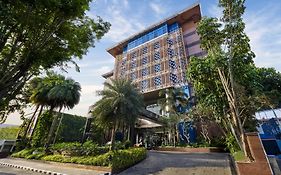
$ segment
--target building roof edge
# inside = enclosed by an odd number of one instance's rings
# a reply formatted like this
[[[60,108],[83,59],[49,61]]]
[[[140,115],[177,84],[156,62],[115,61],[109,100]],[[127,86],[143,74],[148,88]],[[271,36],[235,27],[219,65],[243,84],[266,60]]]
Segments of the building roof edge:
[[[201,14],[201,6],[199,2],[197,2],[193,4],[169,17],[166,18],[157,23],[154,24],[147,27],[143,30],[139,32],[134,34],[118,43],[113,45],[113,46],[105,50],[108,52],[112,55],[114,56],[111,52],[111,50],[125,43],[142,34],[143,33],[147,32],[154,29],[155,28],[172,19],[178,16],[179,15],[183,14],[183,13],[188,11],[192,9],[197,6],[199,7],[200,11]]]

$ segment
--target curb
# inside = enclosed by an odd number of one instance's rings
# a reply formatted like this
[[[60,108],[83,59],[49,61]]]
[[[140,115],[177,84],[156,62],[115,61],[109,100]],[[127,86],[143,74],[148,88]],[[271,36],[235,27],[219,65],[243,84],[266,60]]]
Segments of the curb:
[[[10,167],[21,169],[30,171],[37,172],[50,175],[67,175],[65,174],[60,173],[56,172],[53,172],[45,170],[38,169],[24,166],[17,165],[1,162],[0,161],[0,165]]]
[[[55,172],[44,170],[34,168],[23,166],[11,164],[2,162],[0,162],[0,165],[8,167],[10,167],[26,170],[36,172],[49,175],[66,175],[68,174],[64,174],[56,172]],[[111,175],[111,173],[102,173],[104,174],[99,174],[102,175]]]

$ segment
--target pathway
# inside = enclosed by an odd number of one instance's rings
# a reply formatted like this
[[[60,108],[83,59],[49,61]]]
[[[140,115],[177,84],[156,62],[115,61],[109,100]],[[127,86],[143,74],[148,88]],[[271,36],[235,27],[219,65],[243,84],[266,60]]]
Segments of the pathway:
[[[231,175],[231,171],[230,164],[229,155],[225,153],[183,153],[167,152],[149,151],[148,156],[145,160],[134,166],[120,173],[119,175],[179,175]]]

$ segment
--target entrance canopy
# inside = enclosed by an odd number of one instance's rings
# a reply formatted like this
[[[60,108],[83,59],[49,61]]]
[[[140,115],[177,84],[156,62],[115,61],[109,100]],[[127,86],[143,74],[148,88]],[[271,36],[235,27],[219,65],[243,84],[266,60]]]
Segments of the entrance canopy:
[[[152,112],[145,109],[140,113],[142,114],[138,117],[137,122],[136,128],[142,129],[149,128],[155,128],[164,126],[164,123],[160,121],[159,120],[159,116],[156,114]]]

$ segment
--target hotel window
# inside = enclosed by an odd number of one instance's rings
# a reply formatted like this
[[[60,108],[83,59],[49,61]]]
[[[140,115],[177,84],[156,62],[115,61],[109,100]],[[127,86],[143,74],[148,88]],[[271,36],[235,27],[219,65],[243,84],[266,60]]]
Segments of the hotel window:
[[[142,73],[141,71],[142,75],[143,76],[147,76],[148,74],[148,68],[146,68],[142,69]]]
[[[137,63],[136,59],[133,59],[131,62],[131,69],[133,69],[137,67]]]
[[[133,80],[137,79],[135,78],[137,77],[135,72],[133,73],[131,73],[131,79]]]
[[[169,48],[167,49],[167,53],[169,57],[169,58],[173,58],[173,57],[175,54],[173,49]]]
[[[137,57],[137,53],[135,52],[131,54],[131,59],[133,59]]]
[[[143,59],[142,57],[142,65],[144,65],[148,63],[148,57],[144,57]]]
[[[126,63],[126,59],[124,60],[122,60],[121,64],[123,67]]]
[[[177,40],[178,42],[182,42],[182,36],[180,34],[178,37],[177,35]]]
[[[144,80],[142,81],[141,82],[141,89],[143,90],[147,88],[148,88],[148,80]]]
[[[168,38],[167,41],[168,46],[171,47],[173,44],[173,40]]]
[[[160,52],[155,52],[154,56],[154,60],[160,60]]]
[[[178,82],[177,79],[177,75],[170,73],[170,81],[174,84]]]
[[[181,67],[182,69],[186,69],[186,60],[185,59],[181,59]]]
[[[182,56],[184,55],[184,51],[183,47],[180,47],[179,51],[180,50],[179,52],[181,57]]]
[[[160,42],[156,42],[155,44],[154,42],[154,49],[159,49],[160,47]]]
[[[125,75],[125,69],[121,69],[120,75],[122,76],[120,77],[124,77]]]
[[[163,83],[162,82],[161,76],[157,76],[159,77],[155,77],[154,80],[154,84],[155,86],[159,86]]]
[[[142,54],[146,54],[148,52],[148,48],[146,47],[145,46],[142,50]]]
[[[169,60],[169,68],[172,69],[176,69],[176,65],[175,61],[171,60]]]
[[[154,67],[154,71],[156,72],[160,72],[161,70],[161,65],[160,64],[156,64]]]

